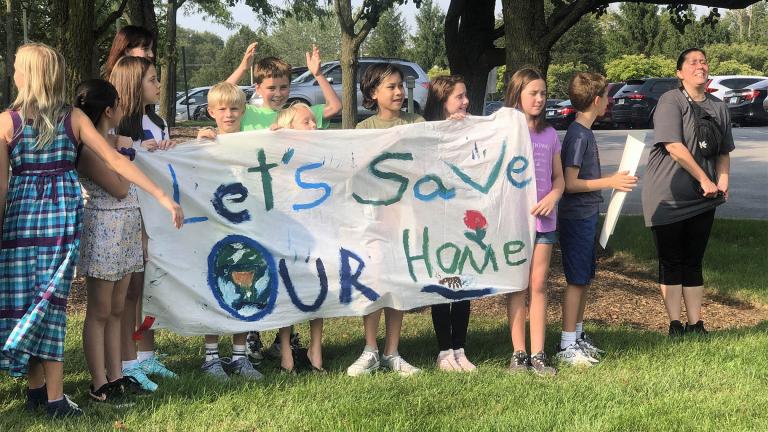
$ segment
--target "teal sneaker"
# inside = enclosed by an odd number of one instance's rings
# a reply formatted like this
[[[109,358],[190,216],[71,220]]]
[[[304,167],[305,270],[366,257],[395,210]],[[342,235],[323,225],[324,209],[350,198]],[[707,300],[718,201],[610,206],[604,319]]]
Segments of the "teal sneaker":
[[[143,370],[146,375],[157,375],[164,378],[176,378],[177,374],[171,371],[164,365],[158,360],[157,355],[150,358],[139,362],[139,367]]]
[[[146,391],[152,392],[157,391],[158,385],[149,379],[149,378],[143,369],[139,366],[133,368],[123,369],[122,373],[125,378],[130,377],[134,379],[138,383],[141,388]]]

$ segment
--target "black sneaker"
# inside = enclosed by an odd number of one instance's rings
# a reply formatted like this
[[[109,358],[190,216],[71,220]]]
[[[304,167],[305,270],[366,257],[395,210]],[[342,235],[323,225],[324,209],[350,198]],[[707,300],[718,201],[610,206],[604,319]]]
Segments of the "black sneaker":
[[[47,402],[47,415],[54,418],[73,417],[81,416],[83,412],[76,403],[70,400],[68,396],[64,394],[62,399],[54,402]]]
[[[262,352],[263,344],[260,338],[260,333],[256,331],[247,333],[246,344],[246,348],[247,356],[256,362],[260,362],[263,358]]]
[[[669,328],[669,337],[676,338],[684,336],[686,329],[683,325],[680,320],[674,320],[670,321]]]
[[[513,373],[524,372],[528,370],[529,363],[529,359],[528,354],[524,351],[515,351],[510,361],[510,364],[507,370],[508,372]]]
[[[27,411],[33,412],[46,406],[48,400],[47,397],[47,388],[45,384],[41,388],[35,389],[27,389],[26,407]]]
[[[124,376],[113,383],[123,396],[137,396],[141,397],[151,395],[152,392],[143,388],[140,383],[135,377],[131,376]]]
[[[556,368],[549,366],[549,362],[546,354],[542,351],[530,357],[529,362],[529,367],[532,371],[538,375],[543,376],[552,376],[556,375]]]
[[[108,382],[96,389],[94,389],[93,384],[89,385],[89,392],[88,394],[91,400],[95,402],[106,403],[113,403],[124,396],[119,380],[114,382]]]
[[[708,334],[708,331],[704,328],[704,324],[702,320],[699,320],[697,323],[693,324],[688,323],[685,327],[685,332],[687,333],[704,335]]]

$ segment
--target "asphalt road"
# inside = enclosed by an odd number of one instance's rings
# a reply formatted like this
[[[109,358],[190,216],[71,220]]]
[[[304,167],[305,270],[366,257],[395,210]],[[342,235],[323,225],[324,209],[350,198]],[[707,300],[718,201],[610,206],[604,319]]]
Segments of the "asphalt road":
[[[768,127],[745,127],[732,129],[736,148],[731,154],[730,200],[718,208],[717,217],[768,219]],[[603,175],[607,175],[616,171],[621,158],[628,131],[624,130],[596,130],[595,134],[598,142]],[[653,142],[653,130],[646,130],[646,147],[637,172],[640,179],[639,187],[629,194],[626,200],[622,214],[642,214],[641,191],[648,153]],[[603,213],[607,208],[611,191],[603,191],[604,203],[600,208]],[[565,131],[560,131],[561,141]]]

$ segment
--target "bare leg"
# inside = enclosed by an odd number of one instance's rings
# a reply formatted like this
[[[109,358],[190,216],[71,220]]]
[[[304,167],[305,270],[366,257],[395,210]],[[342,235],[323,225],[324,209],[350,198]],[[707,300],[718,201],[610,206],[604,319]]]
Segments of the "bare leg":
[[[142,301],[144,278],[144,272],[139,272],[132,274],[131,283],[136,285],[133,289],[138,290],[138,294],[136,306],[136,323],[140,324],[143,320],[142,313]],[[143,332],[141,340],[138,341],[138,351],[154,351],[155,347],[154,334],[154,330],[147,330]]]
[[[45,376],[43,367],[41,361],[37,358],[33,357],[29,359],[27,376],[28,384],[28,388],[33,389],[37,389],[41,387],[46,384]]]
[[[535,244],[533,259],[531,270],[529,288],[530,293],[529,308],[530,334],[531,340],[531,355],[544,351],[546,328],[547,292],[547,279],[549,270],[552,247],[552,244]],[[581,309],[581,314],[583,317],[583,309]]]
[[[219,338],[219,336],[217,335],[205,335],[204,338],[204,343],[207,344],[211,344],[215,343],[218,344]]]
[[[566,287],[563,303],[563,332],[575,332],[580,313],[580,311],[583,320],[583,312],[582,305],[586,297],[585,292],[587,287],[583,285],[574,285],[569,283]]]
[[[385,308],[384,311],[385,318],[386,336],[384,352],[384,355],[391,355],[398,352],[398,349],[404,312],[391,308]]]
[[[378,328],[382,311],[383,310],[379,309],[363,317],[364,324],[365,342],[368,347],[372,348],[377,349],[377,338]]]
[[[310,362],[315,368],[322,369],[323,364],[322,349],[323,318],[318,318],[310,321],[310,344],[308,354]]]
[[[511,336],[513,351],[526,351],[526,336],[525,332],[526,324],[526,313],[525,302],[527,294],[527,290],[513,293],[506,295],[507,307],[507,315],[509,328]]]
[[[293,370],[294,368],[293,353],[290,345],[291,331],[291,326],[279,328],[280,349],[281,357],[281,368],[288,370]]]
[[[106,339],[105,334],[107,324],[112,314],[111,306],[115,282],[89,277],[86,279],[87,299],[87,307],[82,336],[83,340],[83,347],[87,366],[91,376],[91,384],[95,390],[107,383],[105,354],[107,350],[105,343]],[[120,349],[118,337],[117,342],[117,353]]]
[[[132,338],[133,334],[136,329],[136,312],[140,304],[139,300],[141,296],[141,291],[143,282],[143,278],[138,278],[144,273],[133,273],[127,290],[123,313],[121,321],[121,352],[123,361],[137,360],[137,353],[136,344]]]
[[[584,320],[584,316],[587,299],[587,292],[589,288],[589,285],[584,285],[582,293],[580,299],[578,314],[576,322],[583,322]]]
[[[681,314],[682,297],[683,291],[682,285],[668,285],[660,284],[662,295],[670,321],[680,320]]]
[[[121,322],[124,310],[126,295],[131,277],[129,273],[114,284],[111,301],[111,311],[107,321],[104,333],[104,345],[106,370],[108,379],[112,381],[122,378],[121,336],[122,332]]]
[[[47,388],[48,400],[53,401],[63,397],[63,362],[42,360],[41,362],[44,370],[46,384]]]
[[[698,286],[696,287],[682,287],[682,295],[685,302],[687,318],[690,324],[696,324],[701,318],[701,311],[704,293],[703,286]]]

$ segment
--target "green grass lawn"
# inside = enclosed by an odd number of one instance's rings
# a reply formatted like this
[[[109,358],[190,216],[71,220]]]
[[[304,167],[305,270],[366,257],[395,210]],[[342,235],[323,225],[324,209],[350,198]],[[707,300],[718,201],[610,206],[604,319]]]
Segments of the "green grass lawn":
[[[345,377],[344,369],[356,358],[363,344],[360,318],[335,319],[326,321],[325,358],[329,375],[281,376],[277,362],[266,361],[258,368],[267,375],[263,383],[235,380],[222,384],[205,378],[198,372],[203,352],[202,338],[185,338],[160,331],[159,350],[168,355],[166,363],[181,375],[181,379],[161,381],[159,391],[125,409],[86,403],[88,378],[81,350],[82,315],[72,316],[68,338],[65,389],[87,411],[85,418],[52,422],[31,417],[23,409],[24,383],[0,377],[0,431],[23,430],[123,430],[222,431],[281,430],[295,431],[384,430],[509,430],[532,431],[555,430],[595,431],[658,430],[768,430],[768,321],[752,328],[711,333],[708,338],[690,338],[672,343],[661,333],[587,324],[587,330],[608,354],[602,363],[590,369],[563,368],[555,378],[508,374],[503,371],[511,353],[505,318],[476,314],[472,316],[467,352],[480,368],[475,374],[444,374],[432,368],[437,349],[428,312],[407,314],[400,351],[414,364],[427,370],[422,375],[404,379],[388,372],[360,378]],[[768,222],[717,220],[707,256],[708,279],[718,281],[711,286],[724,292],[767,299],[764,242]],[[652,266],[653,251],[650,235],[636,217],[620,221],[612,245],[621,253]],[[559,325],[549,326],[548,341],[558,339]],[[305,324],[297,330],[303,335],[309,334]],[[270,342],[271,331],[263,339]],[[231,349],[223,345],[224,355]]]

